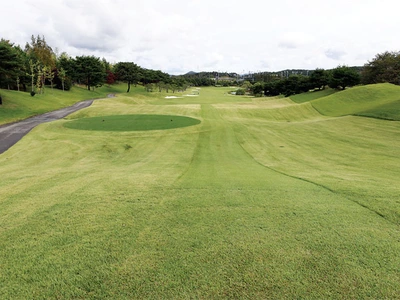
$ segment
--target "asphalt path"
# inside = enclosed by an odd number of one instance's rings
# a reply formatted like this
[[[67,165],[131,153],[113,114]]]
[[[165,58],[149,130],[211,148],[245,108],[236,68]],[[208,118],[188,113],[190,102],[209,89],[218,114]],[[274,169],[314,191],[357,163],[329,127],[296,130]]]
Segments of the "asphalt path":
[[[68,115],[81,109],[88,107],[92,104],[94,100],[85,100],[68,107],[49,112],[39,115],[20,121],[14,122],[15,123],[5,124],[0,126],[0,154],[7,150],[15,144],[24,136],[28,133],[35,127],[40,124],[57,120],[63,118]],[[109,95],[108,98],[113,97],[113,95]]]

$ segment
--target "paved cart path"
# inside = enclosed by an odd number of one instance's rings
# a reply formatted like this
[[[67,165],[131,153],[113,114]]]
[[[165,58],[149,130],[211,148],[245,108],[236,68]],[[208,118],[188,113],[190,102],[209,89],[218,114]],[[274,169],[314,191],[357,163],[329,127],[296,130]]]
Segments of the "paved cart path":
[[[25,135],[30,132],[33,128],[40,124],[57,120],[63,118],[68,115],[81,109],[88,107],[92,104],[94,100],[85,100],[68,107],[49,112],[39,115],[20,121],[8,124],[0,125],[0,154],[6,151],[21,139]],[[115,95],[108,95],[109,98]]]

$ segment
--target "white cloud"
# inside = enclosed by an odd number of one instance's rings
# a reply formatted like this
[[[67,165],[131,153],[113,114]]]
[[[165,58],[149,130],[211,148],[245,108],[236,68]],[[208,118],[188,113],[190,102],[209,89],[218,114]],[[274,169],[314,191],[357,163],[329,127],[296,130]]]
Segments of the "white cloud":
[[[158,69],[172,73],[185,73],[191,70],[219,70],[240,72],[281,70],[288,68],[331,68],[340,64],[361,65],[381,52],[399,50],[400,42],[394,38],[400,30],[397,14],[398,2],[393,0],[354,0],[350,2],[346,0],[304,0],[300,1],[282,0],[275,2],[256,0],[248,3],[223,0],[134,0],[15,0],[2,3],[2,18],[0,22],[0,36],[23,46],[30,41],[30,35],[44,35],[50,46],[73,56],[82,55],[94,55],[105,58],[111,62],[133,61],[144,67]]]
[[[284,33],[279,42],[278,46],[282,48],[295,49],[304,46],[313,42],[313,38],[311,35],[301,32],[286,32],[288,33]]]
[[[345,51],[330,49],[328,49],[325,53],[326,57],[327,57],[334,60],[340,61],[343,56],[347,54],[346,53]]]

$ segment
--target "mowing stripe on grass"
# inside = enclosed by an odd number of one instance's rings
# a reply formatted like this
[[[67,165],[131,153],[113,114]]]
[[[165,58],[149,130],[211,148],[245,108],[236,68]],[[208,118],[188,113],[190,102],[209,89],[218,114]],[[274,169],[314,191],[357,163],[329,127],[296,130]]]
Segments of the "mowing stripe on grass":
[[[307,105],[301,105],[302,111],[295,115],[295,105],[282,109],[267,109],[268,101],[246,99],[247,103],[234,103],[236,99],[222,94],[223,89],[202,89],[197,100],[180,99],[179,105],[151,105],[152,101],[163,101],[156,94],[136,100],[125,97],[112,103],[102,102],[69,118],[124,114],[151,114],[184,115],[203,120],[196,126],[166,130],[121,132],[71,130],[64,127],[65,120],[40,125],[15,146],[0,157],[0,268],[0,298],[117,298],[121,299],[188,298],[277,298],[336,298],[398,298],[400,257],[399,228],[366,209],[346,199],[350,193],[396,220],[396,179],[398,175],[398,142],[394,139],[400,130],[395,123],[354,117],[332,118],[320,117]],[[290,174],[332,188],[333,193],[317,185],[281,174]],[[206,104],[198,105],[203,96]]]

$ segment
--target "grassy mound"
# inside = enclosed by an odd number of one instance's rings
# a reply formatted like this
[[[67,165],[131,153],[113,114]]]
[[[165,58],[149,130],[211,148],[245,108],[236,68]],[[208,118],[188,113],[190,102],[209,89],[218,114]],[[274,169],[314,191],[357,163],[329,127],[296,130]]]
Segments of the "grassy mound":
[[[399,100],[397,101],[396,101],[381,105],[381,106],[355,114],[356,115],[381,119],[400,121],[400,100]]]
[[[310,103],[281,105],[276,104],[277,102],[269,104],[266,102],[261,105],[238,105],[231,104],[229,105],[217,105],[217,107],[225,109],[228,116],[244,118],[250,118],[254,120],[258,120],[274,122],[299,122],[313,120],[317,120],[326,118],[316,111]]]
[[[291,96],[290,97],[291,100],[297,103],[302,103],[307,102],[325,97],[333,94],[337,92],[337,90],[331,89],[324,89],[326,90],[317,91],[313,91],[295,95]]]
[[[64,124],[65,127],[72,129],[86,130],[103,131],[136,131],[159,130],[178,128],[196,125],[201,123],[200,120],[188,117],[171,115],[148,115],[140,114],[138,115],[123,115],[101,116],[88,118],[78,119]]]
[[[82,100],[90,99],[105,98],[109,94],[119,93],[124,90],[125,85],[115,85],[110,87],[104,86],[93,91],[88,91],[86,88],[75,86],[69,91],[63,91],[56,89],[47,88],[44,94],[37,94],[33,97],[27,92],[23,92],[4,90],[0,90],[0,94],[3,99],[3,105],[0,106],[0,124],[4,124],[24,119],[36,115],[59,109],[65,107],[70,106]]]
[[[398,102],[400,99],[400,87],[392,84],[385,83],[383,84],[378,84],[356,87],[325,97],[311,101],[311,104],[322,114],[330,116],[340,116],[356,114],[361,116],[368,111],[368,116],[381,117],[383,116],[383,112],[391,108],[391,103]],[[396,113],[397,119],[399,115]]]

